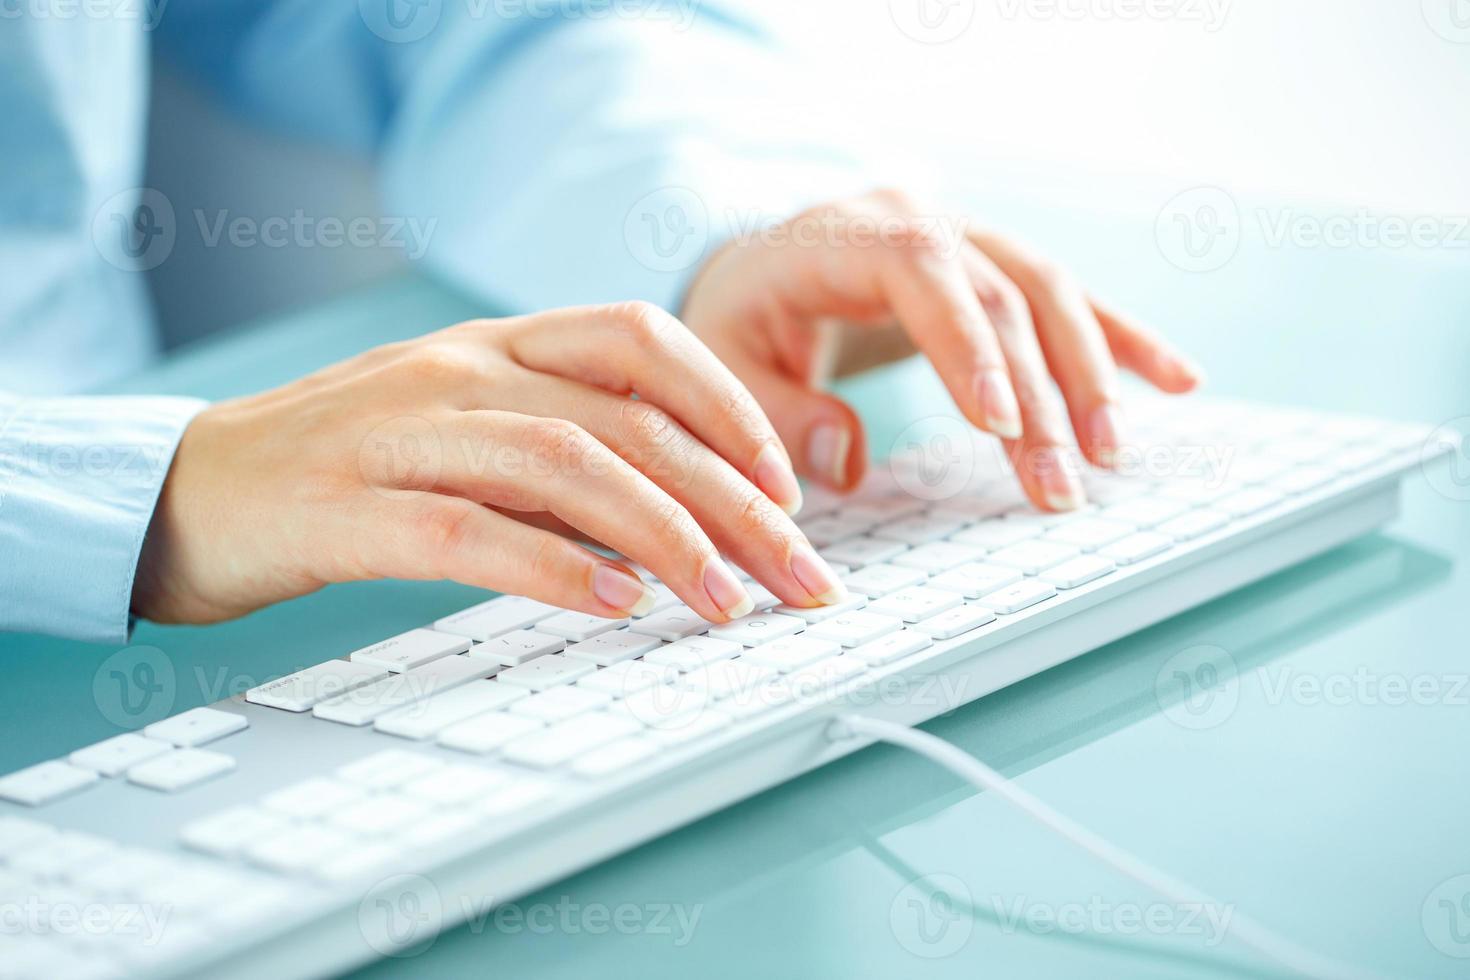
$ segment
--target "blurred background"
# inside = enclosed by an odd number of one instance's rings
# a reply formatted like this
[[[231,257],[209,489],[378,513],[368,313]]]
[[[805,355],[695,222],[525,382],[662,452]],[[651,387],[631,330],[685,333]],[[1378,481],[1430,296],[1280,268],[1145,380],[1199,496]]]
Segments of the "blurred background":
[[[1470,215],[1470,126],[1470,0],[899,0],[757,0],[810,62],[814,82],[781,109],[835,126],[905,161],[886,165],[894,182],[923,185],[1067,259],[1066,229],[1046,222],[1048,211],[1153,220],[1179,193],[1202,185],[1225,190],[1237,201],[1262,199],[1351,217],[1360,209],[1403,217],[1438,216],[1440,238],[1453,238],[1455,216]],[[198,208],[262,217],[305,211],[348,216],[375,213],[373,181],[366,164],[242,125],[214,106],[168,65],[160,66],[153,97],[149,185],[163,191],[184,214]],[[151,274],[162,324],[170,344],[240,321],[314,301],[394,272],[402,260],[396,250],[203,247],[199,235],[181,235],[174,255]],[[1395,249],[1431,261],[1470,264],[1470,230],[1451,242]],[[1271,232],[1245,212],[1245,234]]]

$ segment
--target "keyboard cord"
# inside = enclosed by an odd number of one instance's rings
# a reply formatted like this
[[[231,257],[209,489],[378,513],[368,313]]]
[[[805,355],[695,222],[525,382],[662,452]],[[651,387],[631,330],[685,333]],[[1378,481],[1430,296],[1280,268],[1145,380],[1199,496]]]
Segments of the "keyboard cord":
[[[1130,879],[1180,905],[1222,905],[1202,891],[1159,870],[1075,822],[957,746],[942,739],[907,726],[857,715],[842,715],[830,725],[828,735],[834,742],[863,737],[908,749],[953,772],[978,789],[994,793],[1046,827]],[[1293,974],[1307,977],[1377,979],[1379,975],[1329,958],[1305,948],[1236,912],[1232,916],[1227,933],[1243,945],[1254,949]]]

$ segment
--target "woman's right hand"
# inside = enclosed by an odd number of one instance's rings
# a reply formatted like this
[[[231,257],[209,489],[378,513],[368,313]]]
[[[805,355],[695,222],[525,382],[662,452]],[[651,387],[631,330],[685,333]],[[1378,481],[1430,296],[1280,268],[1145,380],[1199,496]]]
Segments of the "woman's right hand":
[[[653,306],[634,303],[463,323],[414,340],[380,347],[275,390],[215,405],[199,414],[183,436],[148,532],[133,593],[133,611],[156,621],[197,623],[227,619],[335,582],[379,578],[448,579],[613,618],[646,611],[653,595],[630,569],[555,532],[578,532],[644,564],[698,614],[718,623],[750,612],[751,597],[720,555],[728,555],[786,603],[809,607],[840,599],[843,586],[788,517],[801,497],[788,455],[761,409],[732,373],[676,319]]]

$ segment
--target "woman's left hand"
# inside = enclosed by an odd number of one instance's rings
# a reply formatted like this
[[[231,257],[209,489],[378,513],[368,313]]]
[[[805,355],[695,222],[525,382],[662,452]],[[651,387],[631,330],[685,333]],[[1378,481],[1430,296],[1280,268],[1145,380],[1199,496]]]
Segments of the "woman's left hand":
[[[1073,510],[1086,500],[1067,450],[1074,440],[1091,463],[1106,467],[1124,438],[1116,368],[1132,370],[1164,392],[1183,393],[1198,385],[1201,373],[1183,355],[1139,324],[1093,300],[1066,272],[1005,237],[967,228],[961,218],[924,212],[899,192],[881,191],[856,199],[820,206],[715,253],[689,290],[681,317],[746,385],[769,415],[802,475],[834,489],[851,489],[865,472],[866,452],[861,425],[852,409],[819,387],[833,365],[863,367],[919,350],[928,357],[967,420],[1002,438],[1029,499],[1046,510]],[[1056,401],[1053,378],[1066,404]]]

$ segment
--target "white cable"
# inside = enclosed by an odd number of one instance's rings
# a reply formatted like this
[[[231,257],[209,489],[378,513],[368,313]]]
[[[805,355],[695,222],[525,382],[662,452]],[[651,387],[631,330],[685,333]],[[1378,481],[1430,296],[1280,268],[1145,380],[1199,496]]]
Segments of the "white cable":
[[[960,748],[942,739],[903,725],[856,715],[843,715],[836,719],[827,732],[834,742],[856,737],[886,742],[912,751],[949,770],[981,790],[994,793],[1058,834],[1132,880],[1176,903],[1222,906],[1202,891],[1159,870],[1075,822]],[[1331,959],[1300,946],[1235,911],[1226,934],[1301,977],[1377,979],[1376,974]]]

